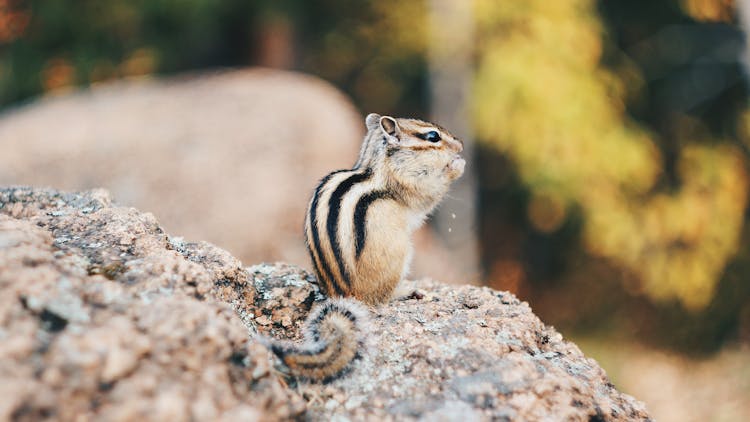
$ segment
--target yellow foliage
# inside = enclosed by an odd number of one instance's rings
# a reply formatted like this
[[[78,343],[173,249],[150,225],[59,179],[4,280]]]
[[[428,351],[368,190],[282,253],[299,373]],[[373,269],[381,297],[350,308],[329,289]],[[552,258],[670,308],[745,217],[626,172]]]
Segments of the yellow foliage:
[[[681,3],[683,10],[697,20],[706,21],[711,21],[732,22],[735,11],[735,0],[682,0]]]
[[[610,190],[603,194],[592,191],[580,199],[588,217],[585,235],[588,248],[593,252],[612,259],[641,276],[644,291],[655,299],[679,298],[686,307],[696,309],[705,306],[712,297],[713,290],[727,261],[737,250],[747,196],[747,178],[740,151],[730,147],[714,148],[691,146],[681,152],[679,167],[682,184],[680,191],[672,195],[658,194],[637,202],[633,196]]]
[[[156,50],[148,48],[142,48],[133,52],[121,66],[121,73],[126,76],[141,76],[150,74],[156,71],[158,64],[158,53]]]
[[[529,212],[533,224],[542,231],[559,227],[559,218],[566,208],[560,201],[580,203],[585,219],[584,237],[588,251],[612,260],[640,277],[643,291],[655,300],[679,299],[687,308],[698,309],[708,304],[725,265],[736,251],[747,198],[748,183],[742,153],[730,147],[689,146],[680,151],[679,174],[682,184],[679,192],[650,194],[663,167],[659,151],[648,132],[627,119],[623,112],[625,81],[640,80],[631,68],[621,77],[599,67],[602,45],[601,27],[592,0],[529,0],[522,2],[497,2],[490,0],[476,0],[479,37],[474,112],[478,135],[517,161],[523,180],[534,193]]]

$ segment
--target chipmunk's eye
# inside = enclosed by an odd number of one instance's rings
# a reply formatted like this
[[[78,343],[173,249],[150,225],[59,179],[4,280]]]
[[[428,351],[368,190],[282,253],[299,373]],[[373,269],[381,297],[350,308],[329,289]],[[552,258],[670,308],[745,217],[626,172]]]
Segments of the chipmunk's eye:
[[[441,138],[440,134],[436,131],[431,131],[417,135],[420,138],[427,141],[432,142],[438,142],[442,139]]]

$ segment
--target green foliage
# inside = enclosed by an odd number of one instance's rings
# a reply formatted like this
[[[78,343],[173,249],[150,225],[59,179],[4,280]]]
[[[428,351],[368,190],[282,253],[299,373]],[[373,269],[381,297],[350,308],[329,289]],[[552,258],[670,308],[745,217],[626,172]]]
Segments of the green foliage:
[[[4,37],[0,27],[0,107],[46,92],[118,78],[219,66],[231,66],[263,63],[264,38],[273,28],[288,26],[293,37],[289,42],[296,46],[291,65],[319,75],[335,83],[353,96],[356,102],[382,112],[406,113],[425,108],[426,69],[424,59],[426,22],[423,3],[386,0],[375,2],[349,2],[341,0],[302,1],[184,0],[79,0],[39,0],[4,3],[11,0],[0,0],[0,26],[4,20],[22,28]]]
[[[109,0],[104,2],[93,0],[35,0],[21,3],[12,2],[4,8],[0,7],[0,20],[26,21],[22,29],[0,41],[3,51],[0,61],[0,106],[44,92],[74,85],[86,85],[100,81],[129,76],[137,76],[159,72],[170,72],[219,64],[228,65],[240,63],[243,58],[237,54],[248,51],[251,40],[249,33],[250,23],[256,11],[252,3],[239,0]]]

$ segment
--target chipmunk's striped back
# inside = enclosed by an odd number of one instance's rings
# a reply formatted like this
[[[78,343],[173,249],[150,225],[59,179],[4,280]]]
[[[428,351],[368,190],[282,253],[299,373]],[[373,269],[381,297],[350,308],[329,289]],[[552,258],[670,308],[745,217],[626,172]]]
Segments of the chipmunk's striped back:
[[[411,253],[410,235],[446,193],[449,183],[462,173],[464,161],[458,155],[462,148],[461,143],[436,125],[413,119],[397,119],[371,114],[366,120],[368,131],[353,169],[336,171],[325,176],[316,188],[310,201],[305,223],[305,234],[308,251],[321,288],[328,296],[352,296],[369,303],[377,303],[386,300],[405,273]]]
[[[368,210],[375,201],[391,199],[388,193],[380,189],[372,168],[336,171],[326,176],[317,187],[310,203],[306,224],[306,235],[311,258],[321,286],[329,296],[352,296],[353,278],[356,272],[356,261],[361,255],[367,237],[366,220]],[[353,255],[348,251],[355,251]]]

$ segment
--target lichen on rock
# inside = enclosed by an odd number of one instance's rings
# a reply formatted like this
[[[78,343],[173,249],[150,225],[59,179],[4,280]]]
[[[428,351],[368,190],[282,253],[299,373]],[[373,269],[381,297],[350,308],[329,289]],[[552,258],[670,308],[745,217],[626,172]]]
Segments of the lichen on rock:
[[[261,264],[246,268],[228,252],[204,242],[193,243],[164,233],[153,215],[113,204],[105,190],[69,193],[51,190],[13,187],[0,189],[0,389],[0,420],[71,420],[79,417],[106,420],[270,420],[304,418],[315,420],[344,419],[542,420],[649,420],[643,404],[616,390],[598,364],[535,316],[528,305],[508,293],[485,288],[448,286],[429,279],[404,283],[414,293],[371,309],[369,347],[348,375],[328,384],[305,383],[283,378],[257,334],[298,341],[303,320],[313,306],[324,299],[310,273],[289,264]]]

